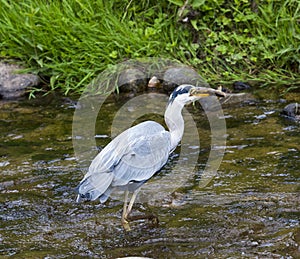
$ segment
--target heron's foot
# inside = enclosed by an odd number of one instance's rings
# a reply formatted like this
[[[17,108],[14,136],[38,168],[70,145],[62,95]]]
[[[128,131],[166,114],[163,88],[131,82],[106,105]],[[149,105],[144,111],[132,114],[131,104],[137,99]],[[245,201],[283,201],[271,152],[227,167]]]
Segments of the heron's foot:
[[[122,221],[122,225],[125,231],[131,231],[131,230],[128,220],[124,218],[125,219],[122,219],[121,223]]]

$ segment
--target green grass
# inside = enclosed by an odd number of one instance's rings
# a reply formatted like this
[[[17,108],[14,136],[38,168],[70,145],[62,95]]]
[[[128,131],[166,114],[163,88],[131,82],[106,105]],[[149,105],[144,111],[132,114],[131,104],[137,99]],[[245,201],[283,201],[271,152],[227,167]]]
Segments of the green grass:
[[[128,1],[115,0],[111,1],[97,0],[93,1],[85,0],[61,1],[32,0],[16,1],[0,0],[0,59],[17,59],[32,72],[41,75],[52,90],[59,89],[66,93],[79,92],[97,75],[110,66],[128,59],[148,57],[158,57],[175,59],[192,66],[210,83],[231,83],[236,80],[243,80],[262,85],[275,84],[284,91],[291,89],[299,88],[300,80],[298,75],[300,71],[300,2],[295,0],[277,1],[259,1],[259,5],[254,10],[247,1],[225,1],[221,0],[205,1],[190,1],[183,11],[181,18],[188,17],[189,22],[181,22],[178,14],[179,8],[184,5],[184,1],[165,0],[159,2],[151,0],[141,2],[136,0]]]

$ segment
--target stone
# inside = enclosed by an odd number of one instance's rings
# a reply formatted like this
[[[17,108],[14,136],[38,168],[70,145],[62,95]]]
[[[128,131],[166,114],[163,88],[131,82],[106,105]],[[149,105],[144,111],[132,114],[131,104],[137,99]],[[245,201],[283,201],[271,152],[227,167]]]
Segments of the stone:
[[[168,69],[164,72],[163,79],[163,88],[166,92],[170,92],[172,91],[178,86],[182,84],[191,84],[195,86],[208,87],[209,87],[209,84],[193,69],[189,67],[172,67]]]
[[[239,92],[242,91],[251,89],[251,86],[246,83],[239,81],[235,82],[234,82],[233,86],[234,90]]]
[[[28,88],[32,87],[36,87],[40,82],[40,80],[38,76],[31,74],[17,73],[23,68],[19,66],[14,64],[0,63],[0,99],[15,99],[21,97],[25,95]]]
[[[138,69],[134,68],[130,68],[123,71],[119,74],[118,81],[119,92],[132,93],[136,93],[145,91],[147,86],[147,77],[143,72]]]
[[[285,106],[282,112],[282,114],[290,119],[300,122],[300,104],[298,103],[292,103]]]
[[[159,89],[161,85],[161,84],[160,80],[155,76],[151,77],[151,78],[148,83],[148,88],[152,89],[156,89],[154,88]]]

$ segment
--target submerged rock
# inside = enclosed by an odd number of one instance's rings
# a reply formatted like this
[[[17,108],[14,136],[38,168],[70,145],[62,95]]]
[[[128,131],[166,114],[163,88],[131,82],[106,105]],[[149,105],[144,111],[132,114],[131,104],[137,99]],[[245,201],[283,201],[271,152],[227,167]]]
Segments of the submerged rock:
[[[35,75],[31,74],[25,74],[17,73],[22,69],[21,67],[17,65],[4,63],[0,63],[0,98],[7,99],[13,99],[18,98],[24,95],[25,95],[26,91],[29,87],[33,87],[38,85],[40,82],[39,77]]]
[[[290,119],[300,122],[300,104],[298,103],[291,103],[284,107],[283,112],[282,110],[282,115],[288,117]]]

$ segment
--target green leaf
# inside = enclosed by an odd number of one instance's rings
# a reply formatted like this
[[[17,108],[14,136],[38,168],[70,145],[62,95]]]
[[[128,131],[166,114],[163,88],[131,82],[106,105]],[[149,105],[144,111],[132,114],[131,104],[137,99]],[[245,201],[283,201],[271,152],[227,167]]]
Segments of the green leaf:
[[[111,58],[116,59],[118,56],[118,52],[116,51],[112,51],[109,55]]]
[[[183,6],[184,5],[184,1],[178,0],[168,0],[169,2],[178,6]]]
[[[216,47],[216,50],[222,53],[223,55],[226,54],[228,49],[227,49],[226,45],[220,45]]]
[[[193,0],[191,4],[193,8],[198,8],[203,5],[204,5],[205,1],[206,0],[194,0],[194,2]]]
[[[195,30],[199,31],[199,29],[197,25],[197,20],[192,20],[190,21],[192,25]]]

